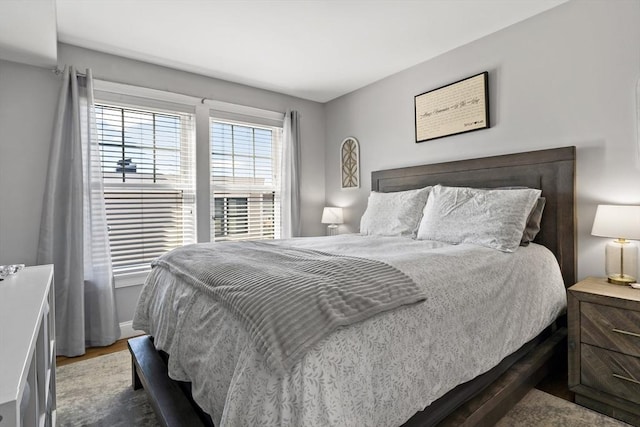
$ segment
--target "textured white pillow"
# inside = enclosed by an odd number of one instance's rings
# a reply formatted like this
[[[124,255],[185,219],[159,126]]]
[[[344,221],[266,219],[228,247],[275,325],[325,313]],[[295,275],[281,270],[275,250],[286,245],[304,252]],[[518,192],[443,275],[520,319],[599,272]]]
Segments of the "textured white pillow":
[[[498,189],[488,190],[463,187],[448,187],[437,185],[433,189],[425,207],[423,216],[416,237],[421,240],[433,240],[451,243],[469,243],[496,249],[507,252],[513,252],[520,244],[528,217],[541,194],[539,189]]]
[[[368,201],[367,208],[361,219],[360,232],[366,235],[392,236],[413,235],[417,228],[421,218],[423,210],[432,187],[427,187],[420,189],[387,193],[371,192]]]

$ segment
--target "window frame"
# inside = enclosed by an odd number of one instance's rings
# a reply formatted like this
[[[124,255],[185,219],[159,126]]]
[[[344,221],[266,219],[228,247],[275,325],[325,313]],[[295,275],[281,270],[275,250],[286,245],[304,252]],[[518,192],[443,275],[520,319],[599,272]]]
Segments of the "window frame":
[[[161,108],[174,107],[180,111],[189,112],[195,114],[195,149],[194,153],[195,169],[195,233],[197,242],[211,242],[211,199],[211,155],[210,148],[209,121],[210,117],[225,118],[233,120],[242,120],[257,124],[283,128],[285,112],[282,112],[182,94],[127,84],[94,79],[94,97],[102,102],[137,106],[141,101],[150,108]],[[115,287],[120,288],[132,286],[139,286],[143,284],[148,272],[120,274],[115,278]]]

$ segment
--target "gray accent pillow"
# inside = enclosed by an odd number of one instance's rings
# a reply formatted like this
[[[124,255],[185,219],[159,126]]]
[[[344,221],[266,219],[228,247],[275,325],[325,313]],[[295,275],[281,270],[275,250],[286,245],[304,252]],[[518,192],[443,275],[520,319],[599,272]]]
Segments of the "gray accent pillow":
[[[527,221],[520,244],[522,246],[526,246],[535,239],[540,230],[540,226],[543,212],[546,202],[546,197],[539,197],[534,207],[530,213],[528,217]]]
[[[419,240],[433,240],[456,244],[467,243],[496,249],[506,252],[514,252],[520,244],[528,217],[541,194],[539,189],[492,189],[488,190],[465,187],[448,187],[435,185],[427,201],[417,235]]]
[[[423,210],[432,187],[426,187],[421,189],[384,193],[372,191],[369,196],[366,210],[361,219],[360,229],[360,233],[367,235],[390,236],[413,236],[420,222]]]

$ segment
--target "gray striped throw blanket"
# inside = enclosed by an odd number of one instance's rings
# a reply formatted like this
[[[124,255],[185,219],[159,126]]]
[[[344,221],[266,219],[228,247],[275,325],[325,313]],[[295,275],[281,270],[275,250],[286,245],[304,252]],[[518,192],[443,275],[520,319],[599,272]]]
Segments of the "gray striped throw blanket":
[[[227,242],[190,245],[172,251],[154,261],[153,266],[167,269],[190,284],[206,292],[237,316],[251,336],[259,351],[265,355],[268,363],[276,370],[289,370],[309,348],[339,327],[358,322],[385,311],[424,300],[425,294],[409,277],[395,268],[383,262],[347,256],[340,256],[312,250],[287,247],[261,242]]]

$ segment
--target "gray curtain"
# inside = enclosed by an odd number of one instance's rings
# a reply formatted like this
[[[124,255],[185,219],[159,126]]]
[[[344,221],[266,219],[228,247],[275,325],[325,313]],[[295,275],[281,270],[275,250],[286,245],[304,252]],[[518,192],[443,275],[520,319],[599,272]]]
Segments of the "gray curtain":
[[[54,264],[56,311],[56,331],[57,353],[66,356],[75,356],[84,354],[86,346],[102,346],[111,344],[119,338],[119,328],[116,317],[113,278],[109,248],[96,132],[91,71],[87,70],[86,76],[79,75],[73,67],[65,67],[52,137],[42,215],[38,253],[38,264]]]
[[[283,143],[281,167],[281,238],[288,238],[301,236],[300,201],[300,166],[301,162],[300,145],[300,114],[296,111],[287,111],[283,124]]]

